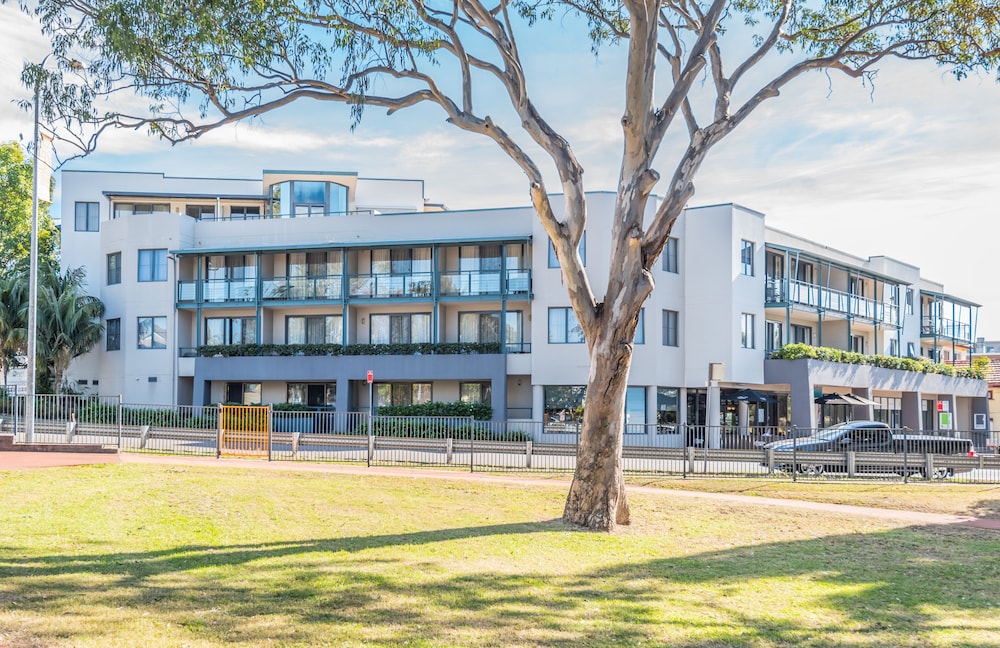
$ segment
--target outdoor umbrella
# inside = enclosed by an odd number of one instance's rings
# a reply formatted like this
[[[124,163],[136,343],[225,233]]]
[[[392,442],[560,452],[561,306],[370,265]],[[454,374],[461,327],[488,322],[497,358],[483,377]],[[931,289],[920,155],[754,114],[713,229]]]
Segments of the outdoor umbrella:
[[[877,403],[869,399],[850,393],[841,394],[837,393],[825,394],[815,399],[815,403],[820,404],[835,404],[852,405],[875,406]]]
[[[727,397],[728,400],[740,401],[750,403],[775,403],[776,399],[750,388],[746,388],[730,393]]]

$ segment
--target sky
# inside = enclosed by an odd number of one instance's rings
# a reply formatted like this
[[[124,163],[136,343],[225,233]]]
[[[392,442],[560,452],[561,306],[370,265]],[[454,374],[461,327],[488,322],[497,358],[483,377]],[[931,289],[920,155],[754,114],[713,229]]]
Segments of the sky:
[[[956,81],[947,71],[928,63],[883,64],[873,84],[818,72],[799,79],[768,103],[711,152],[698,176],[691,206],[735,202],[765,214],[768,225],[861,257],[885,255],[921,267],[922,277],[944,284],[945,292],[981,304],[977,336],[1000,340],[1000,282],[992,271],[992,246],[1000,244],[1000,84],[989,74]],[[426,106],[388,116],[371,108],[353,132],[346,109],[316,102],[291,107],[251,123],[215,131],[196,141],[175,146],[137,132],[112,132],[87,159],[71,161],[67,168],[164,172],[169,175],[259,178],[263,169],[355,171],[362,177],[423,179],[426,198],[454,209],[529,205],[526,176],[490,142],[446,124],[441,110]],[[570,142],[584,169],[588,191],[610,191],[616,187],[621,150],[622,54],[606,47],[595,56],[575,25],[555,21],[530,40],[523,36],[520,42],[541,113]],[[44,57],[47,45],[33,21],[8,4],[0,7],[0,142],[32,139],[31,116],[13,103],[31,94],[19,83],[22,64]],[[665,156],[659,170],[667,177],[673,168]]]

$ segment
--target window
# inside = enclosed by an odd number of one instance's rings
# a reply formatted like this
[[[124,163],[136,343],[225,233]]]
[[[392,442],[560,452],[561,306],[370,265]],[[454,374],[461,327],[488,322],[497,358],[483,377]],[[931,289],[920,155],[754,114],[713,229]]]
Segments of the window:
[[[678,415],[680,402],[679,397],[679,389],[675,388],[671,388],[657,387],[657,416],[658,432],[663,433],[673,433],[677,432]]]
[[[124,216],[139,215],[166,214],[170,212],[170,206],[166,203],[119,203],[115,202],[113,210],[113,218],[119,218]]]
[[[406,344],[427,343],[431,342],[431,319],[429,313],[410,313],[406,314],[375,314],[370,317],[370,338],[371,344]]]
[[[256,344],[256,317],[236,317],[234,318],[206,318],[205,345]]]
[[[799,262],[796,265],[796,280],[805,283],[813,283],[813,264]]]
[[[911,342],[907,342],[907,357],[911,358],[915,358],[919,357],[916,351],[915,343]]]
[[[260,218],[260,206],[232,206],[230,209],[230,220],[243,220],[256,219]]]
[[[579,425],[582,420],[586,394],[586,385],[556,386],[544,386],[544,431],[550,433],[568,432],[576,434],[579,430]]]
[[[121,320],[118,318],[115,318],[106,320],[106,351],[115,351],[120,350],[121,340]]]
[[[637,427],[646,423],[646,388],[641,386],[629,386],[626,390],[625,415],[625,424]],[[643,433],[647,432],[643,428],[633,429],[627,428],[625,432]]]
[[[111,285],[120,284],[122,280],[121,273],[122,268],[121,255],[120,251],[107,255],[107,285]]]
[[[95,232],[99,231],[99,203],[95,202],[75,202],[75,231],[82,231]]]
[[[894,357],[899,355],[899,343],[897,339],[893,338],[889,340],[889,355]]]
[[[585,338],[576,316],[572,308],[548,308],[548,343],[556,344],[585,343]]]
[[[431,402],[432,396],[431,383],[376,383],[373,388],[376,407],[419,404]]]
[[[770,352],[780,349],[784,344],[783,323],[775,321],[766,321],[765,325],[766,347],[766,351]]]
[[[147,249],[138,251],[138,282],[158,282],[167,280],[167,249]]]
[[[252,383],[230,382],[225,385],[225,402],[230,403],[236,403],[246,405],[261,405],[261,383]]]
[[[460,401],[464,403],[491,403],[491,383],[487,382],[464,382],[460,384]]]
[[[906,314],[914,314],[914,292],[912,288],[906,288],[905,295],[905,302]]]
[[[671,273],[679,273],[678,250],[678,239],[674,237],[669,237],[663,252],[663,271]]]
[[[336,383],[287,383],[287,396],[286,403],[303,404],[313,407],[332,407],[336,405]]]
[[[560,265],[551,240],[547,238],[548,242],[548,268],[559,268]],[[586,232],[584,232],[579,243],[578,251],[584,266],[586,266]]]
[[[342,214],[347,212],[348,201],[347,187],[335,183],[319,181],[296,180],[281,183],[271,186],[271,213],[279,217],[288,218],[322,216],[328,214]]]
[[[747,240],[741,240],[741,274],[748,276],[754,276],[754,243]]]
[[[742,313],[741,318],[741,347],[748,349],[755,349],[755,314]]]
[[[138,339],[138,349],[166,349],[166,332],[167,318],[164,316],[157,317],[139,317],[137,321]]]
[[[642,308],[639,313],[637,325],[633,340],[634,344],[645,344],[644,323],[644,308]]]
[[[319,315],[317,316],[287,316],[286,321],[286,344],[342,344],[343,338],[342,315]]]
[[[792,342],[802,344],[812,345],[812,328],[808,326],[798,325],[793,324],[791,327]]]
[[[459,314],[459,343],[470,343],[491,344],[500,342],[500,312],[467,312]],[[520,346],[522,340],[521,311],[507,311],[506,316],[506,323],[505,340],[508,345]]]
[[[679,320],[677,311],[669,310],[663,310],[662,333],[662,345],[665,346],[675,347],[679,346],[679,337],[678,332]]]
[[[865,340],[864,336],[859,335],[851,336],[851,350],[854,352],[863,354],[865,351]]]
[[[198,219],[206,218],[207,219],[214,219],[215,215],[215,204],[207,204],[205,205],[186,205],[186,215],[193,218]]]

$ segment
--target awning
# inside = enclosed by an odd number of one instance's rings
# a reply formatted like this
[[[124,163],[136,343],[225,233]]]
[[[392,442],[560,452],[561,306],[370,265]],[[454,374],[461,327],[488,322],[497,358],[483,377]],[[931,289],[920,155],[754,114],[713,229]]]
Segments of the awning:
[[[746,388],[739,390],[722,395],[724,400],[737,401],[760,404],[777,402],[775,398],[762,393],[750,388]]]

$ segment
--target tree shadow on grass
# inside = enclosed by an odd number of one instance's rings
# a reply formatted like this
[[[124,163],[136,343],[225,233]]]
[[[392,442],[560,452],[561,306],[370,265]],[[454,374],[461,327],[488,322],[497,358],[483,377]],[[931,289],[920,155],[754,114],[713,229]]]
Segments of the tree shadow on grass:
[[[49,625],[33,631],[35,641],[45,646],[69,638],[73,644],[107,643],[108,633],[122,632],[144,614],[173,629],[163,632],[175,640],[256,645],[270,640],[291,645],[365,644],[608,646],[649,644],[687,647],[816,645],[820,646],[923,645],[942,642],[937,632],[952,632],[948,645],[989,646],[984,637],[1000,637],[994,590],[1000,574],[1000,534],[956,527],[920,527],[746,546],[682,556],[642,557],[588,570],[561,563],[560,548],[584,532],[553,522],[491,525],[409,533],[221,546],[183,546],[161,551],[32,556],[14,547],[0,548],[0,610],[16,610],[24,618],[48,617]],[[525,535],[534,535],[524,556],[512,567],[501,541],[523,544]]]

